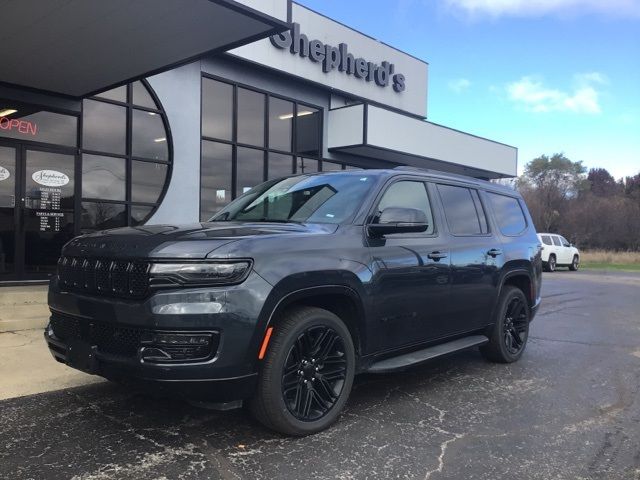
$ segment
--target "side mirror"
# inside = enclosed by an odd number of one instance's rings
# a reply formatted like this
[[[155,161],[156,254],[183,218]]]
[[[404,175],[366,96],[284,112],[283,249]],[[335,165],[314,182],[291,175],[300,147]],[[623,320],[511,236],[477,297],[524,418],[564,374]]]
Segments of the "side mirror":
[[[396,207],[388,207],[383,210],[378,219],[378,222],[368,225],[368,231],[371,236],[376,237],[380,237],[387,234],[402,233],[413,233],[426,231],[429,225],[426,216],[423,211],[417,209]]]

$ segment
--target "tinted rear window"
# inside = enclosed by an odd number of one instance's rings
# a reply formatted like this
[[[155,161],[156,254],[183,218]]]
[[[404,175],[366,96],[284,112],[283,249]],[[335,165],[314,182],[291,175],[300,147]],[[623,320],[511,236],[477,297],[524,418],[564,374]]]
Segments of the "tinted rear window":
[[[516,198],[511,197],[504,195],[487,192],[489,198],[494,212],[499,229],[505,236],[515,236],[523,233],[527,226],[525,217],[519,202]]]
[[[542,242],[546,245],[552,245],[553,243],[550,236],[548,235],[543,235],[541,236]]]
[[[558,246],[562,246],[561,245],[560,239],[556,236],[553,236],[552,238],[554,245]]]
[[[470,189],[463,187],[439,184],[437,186],[442,201],[447,222],[451,233],[455,235],[478,235],[486,233],[488,229],[485,216],[478,198],[475,202]]]

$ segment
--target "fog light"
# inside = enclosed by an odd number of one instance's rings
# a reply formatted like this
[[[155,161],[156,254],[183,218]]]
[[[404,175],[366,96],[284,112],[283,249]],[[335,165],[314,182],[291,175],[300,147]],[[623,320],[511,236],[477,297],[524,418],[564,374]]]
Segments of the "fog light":
[[[188,362],[207,360],[213,356],[213,352],[217,347],[217,337],[212,333],[174,333],[148,332],[142,339],[142,348],[139,349],[139,359],[146,362],[155,363]]]
[[[155,333],[152,339],[149,343],[160,346],[167,345],[201,346],[208,345],[211,343],[211,334],[173,334]]]

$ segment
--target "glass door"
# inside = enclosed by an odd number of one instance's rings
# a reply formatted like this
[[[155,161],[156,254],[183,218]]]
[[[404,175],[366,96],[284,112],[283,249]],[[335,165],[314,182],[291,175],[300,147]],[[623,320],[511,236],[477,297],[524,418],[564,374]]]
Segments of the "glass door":
[[[22,186],[20,225],[18,232],[18,243],[25,246],[21,268],[24,278],[35,277],[41,278],[55,272],[57,262],[63,245],[74,237],[75,225],[74,216],[75,172],[76,156],[52,151],[25,147],[22,152],[24,166],[21,181]]]
[[[43,279],[54,273],[62,246],[75,235],[75,185],[76,155],[59,151],[21,145],[0,144],[0,281]]]
[[[16,274],[16,229],[17,223],[16,200],[16,166],[18,149],[0,145],[0,279],[8,279]]]

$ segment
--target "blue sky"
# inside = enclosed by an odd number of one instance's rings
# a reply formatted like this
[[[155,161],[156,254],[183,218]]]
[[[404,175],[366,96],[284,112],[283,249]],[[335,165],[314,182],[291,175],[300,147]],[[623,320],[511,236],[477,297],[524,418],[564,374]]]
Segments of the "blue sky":
[[[606,167],[616,178],[640,172],[640,0],[298,0],[304,5],[429,62],[429,86],[428,117],[431,121],[503,142],[518,147],[520,172],[526,162],[539,155],[563,152],[572,160],[582,160],[587,167]]]

